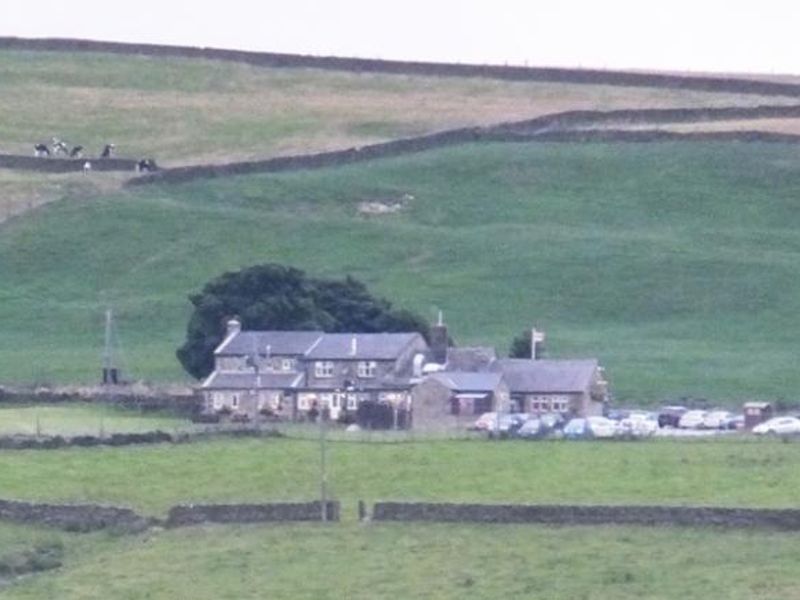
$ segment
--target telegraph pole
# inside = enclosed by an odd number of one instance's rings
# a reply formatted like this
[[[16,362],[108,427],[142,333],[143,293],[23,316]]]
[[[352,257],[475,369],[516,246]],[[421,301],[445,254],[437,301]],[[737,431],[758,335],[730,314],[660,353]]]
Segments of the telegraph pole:
[[[327,519],[327,477],[326,434],[326,421],[324,417],[324,410],[321,410],[319,416],[320,423],[319,427],[320,457],[320,490],[321,512],[321,520],[326,523]]]

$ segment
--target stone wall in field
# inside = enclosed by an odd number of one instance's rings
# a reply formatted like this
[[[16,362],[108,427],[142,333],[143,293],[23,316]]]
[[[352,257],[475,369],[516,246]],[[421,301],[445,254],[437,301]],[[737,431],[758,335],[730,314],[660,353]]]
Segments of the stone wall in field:
[[[170,510],[165,523],[167,527],[175,527],[195,525],[205,523],[246,523],[304,521],[321,521],[321,502],[308,502],[301,503],[232,504],[226,505],[193,505],[175,506]],[[338,521],[340,517],[340,506],[338,501],[328,501],[326,505],[326,517],[328,521]]]
[[[605,70],[441,63],[329,57],[216,49],[212,48],[125,43],[53,38],[34,39],[10,37],[0,37],[0,49],[44,51],[95,52],[161,57],[182,57],[221,60],[275,68],[310,68],[360,73],[375,73],[457,77],[475,77],[517,81],[536,81],[636,87],[651,87],[765,95],[800,96],[800,84],[724,77],[667,75]]]
[[[656,130],[591,129],[595,126],[653,123],[660,124],[732,120],[800,117],[800,105],[783,106],[732,107],[688,109],[649,109],[598,111],[568,111],[527,120],[503,123],[494,126],[461,128],[342,150],[223,164],[188,166],[163,170],[131,179],[126,183],[133,185],[161,182],[178,183],[199,179],[258,173],[270,173],[340,166],[361,162],[416,153],[439,148],[483,141],[510,142],[651,142],[680,140],[691,141],[725,141],[798,143],[800,136],[788,134],[747,131],[732,131],[681,133]]]
[[[115,158],[99,159],[40,158],[32,156],[0,154],[0,168],[42,172],[49,173],[83,172],[84,166],[87,161],[91,164],[91,171],[98,171],[107,172],[114,171],[134,173],[138,161],[131,159]]]
[[[281,433],[277,430],[248,427],[248,428],[223,429],[211,428],[205,431],[171,433],[162,431],[155,431],[136,433],[116,433],[103,436],[87,435],[65,436],[48,436],[18,435],[0,436],[0,450],[54,450],[75,447],[116,447],[164,443],[181,444],[220,438],[258,438],[281,437]]]
[[[57,404],[83,402],[104,404],[142,411],[169,411],[182,416],[192,416],[202,409],[202,398],[192,393],[168,393],[161,391],[144,392],[120,387],[83,389],[77,392],[45,388],[39,389],[15,389],[0,387],[0,404],[15,404],[19,405],[40,404]]]
[[[45,525],[69,531],[86,532],[107,528],[111,528],[126,532],[135,532],[144,530],[152,524],[151,520],[141,516],[129,509],[89,504],[62,505],[52,504],[38,504],[34,503],[0,500],[0,521]]]
[[[607,524],[624,525],[675,526],[717,526],[737,528],[750,527],[770,528],[795,531],[800,529],[800,509],[759,509],[704,507],[649,506],[586,506],[564,505],[506,505],[382,502],[374,505],[372,517],[373,521],[408,521],[490,523],[520,523],[563,525],[602,525]]]

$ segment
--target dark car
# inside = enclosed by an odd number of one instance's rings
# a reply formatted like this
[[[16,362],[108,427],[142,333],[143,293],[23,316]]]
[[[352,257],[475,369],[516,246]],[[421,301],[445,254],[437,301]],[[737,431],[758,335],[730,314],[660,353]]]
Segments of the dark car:
[[[688,410],[685,406],[671,405],[662,407],[659,411],[657,419],[660,428],[669,427],[677,428],[681,418]]]

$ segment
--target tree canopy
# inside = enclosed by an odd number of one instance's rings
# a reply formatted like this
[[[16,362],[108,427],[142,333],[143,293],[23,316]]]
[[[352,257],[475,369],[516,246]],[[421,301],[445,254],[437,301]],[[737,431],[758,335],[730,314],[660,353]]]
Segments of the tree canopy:
[[[524,358],[528,359],[532,357],[531,347],[532,343],[531,334],[531,330],[525,330],[512,339],[511,345],[509,351],[509,358]],[[539,359],[544,356],[544,346],[540,342],[537,346],[536,358]]]
[[[177,357],[187,372],[198,378],[208,375],[214,368],[213,352],[225,337],[227,320],[238,316],[244,330],[321,330],[327,332],[351,332],[360,333],[417,331],[428,337],[428,324],[422,317],[405,310],[395,309],[388,300],[372,296],[364,284],[349,276],[342,280],[334,280],[308,277],[302,270],[276,264],[263,264],[224,274],[208,282],[200,293],[189,296],[194,309],[188,323],[185,343],[177,350]]]

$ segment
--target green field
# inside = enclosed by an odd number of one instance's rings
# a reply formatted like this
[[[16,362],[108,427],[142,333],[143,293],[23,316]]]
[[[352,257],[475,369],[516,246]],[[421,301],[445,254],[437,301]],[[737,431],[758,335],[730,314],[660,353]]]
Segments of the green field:
[[[689,528],[646,527],[358,523],[355,501],[400,500],[604,504],[664,504],[764,507],[795,507],[800,474],[797,444],[732,438],[714,441],[656,441],[632,443],[504,442],[474,441],[384,443],[333,442],[329,446],[330,492],[342,502],[342,523],[195,527],[124,536],[111,533],[75,534],[35,527],[0,524],[0,570],[33,549],[57,547],[61,567],[14,580],[0,575],[0,591],[4,598],[176,598],[375,599],[422,597],[439,599],[550,598],[599,600],[608,598],[699,599],[722,597],[734,599],[788,599],[797,595],[796,561],[800,540],[795,533]],[[318,444],[312,441],[274,439],[200,442],[188,445],[0,452],[0,475],[4,499],[113,503],[161,517],[172,503],[307,500],[318,494]]]
[[[11,382],[94,381],[99,366],[105,305],[114,305],[128,373],[138,379],[174,380],[182,377],[173,350],[181,343],[189,306],[186,297],[221,272],[267,261],[289,264],[322,276],[355,275],[376,292],[433,319],[440,308],[459,344],[492,343],[505,352],[512,336],[533,323],[547,331],[550,357],[596,356],[605,364],[618,403],[646,403],[689,396],[734,403],[746,398],[794,400],[800,377],[796,364],[800,291],[797,199],[800,195],[800,150],[791,145],[670,143],[649,145],[497,144],[473,145],[335,169],[198,182],[174,187],[152,187],[88,198],[73,195],[0,227],[0,317],[4,331],[0,344],[0,380]],[[401,213],[377,217],[359,214],[360,201],[398,199],[405,193],[414,196]]]
[[[657,504],[767,507],[796,507],[800,478],[800,455],[797,444],[744,439],[712,442],[656,441],[633,443],[508,442],[499,444],[483,440],[393,443],[333,442],[329,450],[330,493],[343,502],[343,518],[353,520],[357,501],[400,500],[594,504]],[[37,501],[98,502],[129,506],[150,515],[163,516],[171,505],[190,502],[207,503],[310,500],[319,495],[319,449],[317,441],[270,439],[114,448],[74,449],[55,451],[17,451],[0,453],[0,478],[3,498]]]
[[[519,526],[380,525],[310,525],[231,527],[198,527],[112,540],[97,536],[96,546],[81,552],[68,552],[76,536],[66,542],[68,551],[63,568],[22,581],[2,595],[10,599],[52,598],[89,600],[95,598],[152,598],[318,600],[344,598],[378,600],[422,597],[439,600],[452,599],[540,598],[572,600],[629,599],[634,598],[696,600],[723,597],[732,600],[784,599],[798,596],[795,558],[800,550],[800,541],[795,534],[597,527],[587,528]]]
[[[178,428],[185,429],[190,425],[189,421],[161,413],[141,413],[109,406],[77,405],[0,405],[0,435],[43,435],[47,436],[106,435],[117,433],[126,433],[149,432],[159,430],[168,432]]]

